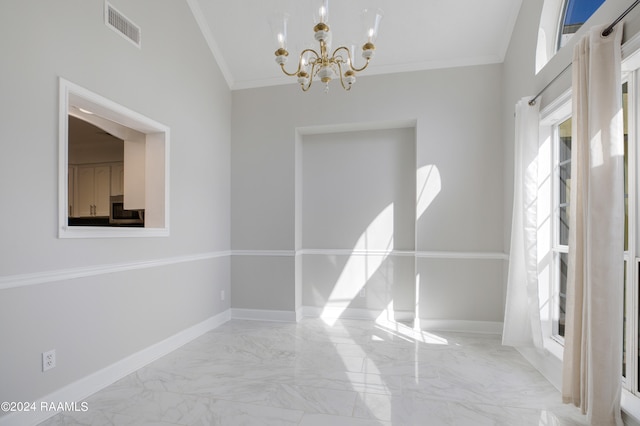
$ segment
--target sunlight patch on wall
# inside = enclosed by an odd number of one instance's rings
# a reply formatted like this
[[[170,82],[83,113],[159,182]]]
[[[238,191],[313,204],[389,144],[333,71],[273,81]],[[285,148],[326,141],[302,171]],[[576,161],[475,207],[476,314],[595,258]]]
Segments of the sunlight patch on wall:
[[[421,316],[420,315],[420,273],[416,273],[415,278],[415,290],[414,321],[414,328],[419,329],[420,327],[420,320]]]
[[[356,243],[350,256],[334,287],[321,315],[322,319],[329,325],[333,325],[337,319],[358,295],[360,291],[377,271],[393,249],[394,245],[394,204],[391,203],[375,218],[361,235]]]
[[[438,168],[434,165],[427,165],[417,169],[417,208],[416,212],[418,220],[422,216],[434,200],[441,190],[441,178]]]
[[[366,253],[370,251],[389,251],[393,250],[394,240],[394,203],[391,203],[375,218],[361,235],[354,247],[354,252],[362,252]]]

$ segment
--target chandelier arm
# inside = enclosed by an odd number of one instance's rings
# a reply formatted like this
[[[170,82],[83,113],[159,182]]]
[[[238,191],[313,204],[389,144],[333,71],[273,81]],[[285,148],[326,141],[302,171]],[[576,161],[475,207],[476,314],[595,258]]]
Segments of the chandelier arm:
[[[369,58],[366,58],[366,62],[365,65],[360,68],[353,67],[354,61],[351,55],[351,51],[346,47],[344,46],[340,46],[333,51],[332,57],[335,57],[336,53],[340,50],[345,50],[349,59],[349,67],[352,71],[356,72],[360,72],[366,69],[369,64],[370,60]]]
[[[319,57],[318,53],[314,50],[309,48],[304,50],[300,53],[298,62],[298,66],[296,71],[292,73],[287,72],[285,68],[285,64],[280,64],[283,72],[284,73],[288,76],[297,76],[300,71],[301,71],[302,67],[302,58],[305,53],[310,52],[317,57],[315,59],[319,58]]]
[[[351,87],[350,85],[346,86],[343,79],[343,75],[342,71],[341,62],[337,61],[338,68],[339,70],[340,82],[344,90],[348,91],[352,88]],[[334,54],[335,56],[335,51]]]
[[[298,64],[298,68],[295,72],[291,73],[287,72],[285,68],[285,64],[283,63],[281,64],[280,65],[282,70],[284,74],[285,74],[288,76],[296,76],[300,70],[300,63]]]
[[[336,56],[340,50],[345,50],[348,60],[349,64],[351,61],[351,57],[350,50],[345,46],[340,46],[333,51],[331,58],[334,62],[338,63],[339,62],[345,62],[344,59],[343,60],[341,56]]]
[[[369,64],[370,60],[369,58],[366,58],[366,63],[361,68],[357,68],[353,66],[353,62],[351,59],[349,65],[352,71],[356,72],[360,72],[366,69]]]
[[[320,56],[314,49],[308,48],[306,49],[305,49],[300,53],[300,57],[302,57],[305,53],[309,52],[315,55],[316,59],[320,58]]]
[[[309,90],[312,84],[313,80],[315,66],[318,59],[316,57],[316,60],[312,62],[312,67],[310,71],[309,77],[309,81],[307,86],[301,85],[301,89],[305,92]]]
[[[345,50],[347,53],[347,55],[351,60],[350,51],[346,46],[340,46],[334,50],[332,54],[332,57],[335,57],[338,51],[343,50]]]

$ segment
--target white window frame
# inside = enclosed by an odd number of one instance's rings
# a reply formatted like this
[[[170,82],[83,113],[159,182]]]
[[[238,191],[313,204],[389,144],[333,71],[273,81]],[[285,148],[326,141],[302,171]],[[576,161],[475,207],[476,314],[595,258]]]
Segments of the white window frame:
[[[640,250],[636,244],[639,218],[637,205],[638,199],[637,192],[639,187],[638,182],[638,166],[640,162],[638,155],[637,145],[639,140],[637,129],[640,95],[638,91],[640,87],[640,67],[633,70],[624,70],[622,81],[627,83],[628,100],[627,105],[627,123],[628,145],[627,159],[628,211],[628,249],[624,253],[626,284],[625,288],[627,320],[625,337],[626,343],[626,374],[623,378],[623,388],[637,396],[640,395],[638,379],[638,370],[640,366],[638,359],[638,318],[639,314],[638,293],[638,269],[640,265]],[[626,60],[626,67],[633,66],[632,62]]]
[[[539,241],[548,238],[550,242],[546,251],[549,255],[548,269],[542,268],[547,275],[541,274],[539,282],[548,284],[542,292],[546,296],[549,306],[546,311],[547,321],[543,321],[544,326],[543,333],[546,338],[545,347],[562,360],[564,338],[557,334],[556,326],[559,315],[560,264],[559,257],[561,253],[568,253],[568,246],[560,244],[559,239],[559,203],[559,136],[557,130],[560,124],[571,117],[571,92],[567,91],[540,113],[541,144],[550,143],[548,159],[550,172],[548,174],[552,181],[550,186],[551,190],[546,192],[550,207],[542,208],[542,215],[551,216],[551,226],[541,229],[550,235],[539,235]],[[636,148],[638,137],[635,131],[640,103],[640,92],[634,96],[629,95],[628,110],[628,132],[629,136],[628,153],[628,181],[629,200],[628,249],[624,254],[627,280],[626,291],[626,308],[628,313],[626,333],[627,351],[627,377],[623,379],[625,389],[640,395],[637,390],[638,384],[637,362],[634,358],[639,352],[628,348],[638,348],[638,337],[635,331],[638,326],[638,286],[633,284],[638,282],[638,268],[640,268],[640,249],[636,247],[636,231],[640,218],[636,215],[638,198],[636,195],[637,189],[640,185],[637,169],[640,162]],[[640,86],[640,68],[639,70],[625,73],[623,83],[627,82],[629,94],[636,92]]]
[[[168,127],[60,77],[59,82],[59,156],[58,179],[58,238],[100,238],[123,237],[163,237],[169,235],[169,159],[170,131]],[[72,226],[68,225],[69,210],[68,197],[69,178],[68,171],[68,116],[73,108],[88,110],[103,118],[119,124],[144,135],[145,175],[145,228],[124,227]]]
[[[560,23],[564,1],[562,0],[545,0],[543,4],[538,31],[538,36],[536,52],[536,74],[540,71],[556,53],[558,44],[557,37],[559,33],[558,27]]]
[[[557,127],[571,116],[571,92],[567,91],[540,112],[539,176],[538,217],[538,259],[548,259],[539,263],[539,278],[542,327],[544,342],[544,347],[558,358],[562,359],[564,339],[556,333],[559,314],[559,305],[560,253],[568,253],[568,247],[559,244],[559,176],[558,157],[559,143]]]
[[[568,0],[544,0],[539,23],[537,44],[536,51],[536,62],[535,67],[536,73],[540,72],[556,53],[562,49],[561,42],[561,31],[563,26],[565,6]],[[583,27],[588,23],[591,18],[590,16],[583,25]],[[582,31],[582,26],[575,34]],[[570,43],[566,40],[565,45]]]
[[[640,32],[622,45],[622,82],[628,84],[629,101],[627,105],[628,163],[628,245],[629,250],[625,252],[624,259],[627,265],[626,272],[626,305],[627,315],[626,340],[627,350],[626,355],[627,375],[623,378],[622,393],[622,408],[624,412],[640,420],[640,344],[638,334],[640,327],[640,195],[640,135]],[[564,349],[562,339],[554,338],[550,304],[552,303],[554,274],[551,256],[556,227],[550,217],[555,207],[552,201],[556,199],[552,184],[553,166],[553,152],[551,145],[553,125],[560,123],[571,115],[571,94],[570,89],[540,111],[539,179],[538,204],[538,242],[540,311],[543,325],[544,347],[561,362]]]
[[[640,34],[623,44],[622,81],[628,84],[627,122],[628,146],[627,178],[628,182],[628,249],[624,254],[624,259],[626,263],[626,303],[627,321],[625,337],[626,341],[626,374],[622,379],[622,409],[636,418],[640,418],[640,384],[638,378],[640,368],[638,331],[640,326],[639,320],[640,310],[639,295],[640,289],[640,247],[638,247],[640,226],[640,215],[638,191],[640,187],[640,162],[638,146],[640,142],[639,126],[640,120]]]
[[[569,250],[568,244],[565,245],[560,243],[560,212],[561,208],[560,197],[560,188],[561,184],[560,173],[561,164],[560,163],[560,141],[559,128],[562,123],[571,118],[570,114],[554,124],[553,123],[552,150],[552,171],[553,169],[552,210],[553,223],[552,230],[552,269],[553,273],[552,286],[552,299],[553,303],[552,320],[553,328],[552,333],[552,337],[564,345],[564,337],[559,334],[560,304],[560,297],[561,265],[560,258],[562,254],[568,254]],[[568,160],[569,164],[572,161]]]

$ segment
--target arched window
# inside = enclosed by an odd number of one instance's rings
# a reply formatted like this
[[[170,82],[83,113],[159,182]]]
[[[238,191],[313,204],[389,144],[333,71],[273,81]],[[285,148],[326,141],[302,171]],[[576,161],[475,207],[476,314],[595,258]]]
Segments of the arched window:
[[[545,0],[543,5],[538,33],[538,40],[536,54],[536,73],[541,70],[551,58],[591,16],[600,6],[606,0]]]
[[[559,49],[566,44],[566,42],[588,19],[600,6],[605,0],[565,0],[563,6],[559,28],[559,32],[557,40],[558,44],[556,49]]]

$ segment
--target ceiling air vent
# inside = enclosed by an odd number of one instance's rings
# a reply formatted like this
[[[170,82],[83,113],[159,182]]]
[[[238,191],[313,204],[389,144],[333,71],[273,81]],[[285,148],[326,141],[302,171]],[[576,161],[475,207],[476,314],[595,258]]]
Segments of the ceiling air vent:
[[[141,47],[141,31],[139,27],[118,11],[109,3],[105,1],[105,24],[135,45],[139,48]]]

